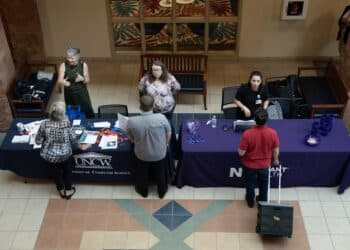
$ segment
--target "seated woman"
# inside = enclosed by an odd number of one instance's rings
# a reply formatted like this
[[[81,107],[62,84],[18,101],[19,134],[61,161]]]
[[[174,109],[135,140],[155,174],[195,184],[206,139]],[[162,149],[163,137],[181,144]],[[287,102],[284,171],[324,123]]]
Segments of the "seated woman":
[[[153,110],[156,113],[161,113],[165,115],[171,125],[172,135],[170,143],[174,155],[177,149],[176,136],[175,129],[172,123],[172,118],[175,107],[175,103],[174,96],[181,88],[180,84],[173,75],[169,73],[165,65],[161,61],[157,60],[152,63],[151,71],[141,78],[138,87],[141,96],[142,95],[147,94],[153,97],[154,101]]]
[[[253,71],[250,75],[248,84],[242,84],[237,91],[234,101],[238,108],[237,113],[237,118],[245,120],[254,119],[254,114],[258,107],[262,107],[265,109],[267,109],[269,103],[268,98],[268,91],[266,87],[262,83],[262,74],[258,71]]]
[[[42,122],[36,136],[35,141],[38,144],[42,144],[40,155],[45,162],[56,184],[57,189],[61,198],[70,199],[74,194],[76,190],[72,185],[72,144],[76,144],[77,142],[69,121],[65,114],[66,107],[64,102],[54,102],[50,109],[50,118]],[[84,150],[90,147],[90,144],[77,144],[80,149]]]

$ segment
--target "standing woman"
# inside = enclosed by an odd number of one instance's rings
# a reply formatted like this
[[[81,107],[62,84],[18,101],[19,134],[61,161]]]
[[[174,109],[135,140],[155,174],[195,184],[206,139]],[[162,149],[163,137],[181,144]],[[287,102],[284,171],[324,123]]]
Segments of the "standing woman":
[[[153,97],[154,101],[153,111],[156,113],[162,113],[169,119],[171,119],[175,108],[175,103],[174,96],[181,88],[181,86],[173,75],[169,73],[165,65],[161,61],[157,60],[152,63],[151,71],[141,78],[139,83],[138,88],[141,94],[147,94]]]
[[[90,97],[88,92],[87,85],[90,81],[89,71],[86,63],[80,59],[80,51],[78,48],[68,47],[67,52],[67,60],[60,65],[58,75],[58,82],[60,86],[64,86],[64,98],[67,105],[79,105],[81,109],[85,114],[87,118],[94,118],[94,112],[91,103]]]
[[[151,71],[141,78],[138,87],[141,96],[142,95],[146,94],[153,97],[154,101],[153,109],[154,113],[161,113],[165,115],[169,122],[171,126],[172,134],[170,143],[171,145],[172,153],[175,154],[177,147],[176,136],[175,129],[171,121],[176,104],[175,103],[174,96],[181,88],[180,84],[173,75],[169,73],[165,65],[159,60],[155,60],[152,64]]]
[[[235,97],[234,102],[238,107],[237,118],[245,120],[254,119],[254,114],[258,107],[262,107],[265,109],[267,109],[269,103],[268,98],[268,92],[266,87],[262,83],[262,76],[261,72],[257,71],[253,71],[250,75],[248,84],[242,84],[238,90]]]
[[[72,187],[72,144],[78,143],[76,142],[75,135],[67,118],[65,112],[66,107],[64,102],[56,102],[51,105],[49,119],[42,122],[36,136],[35,141],[38,144],[42,144],[40,155],[44,160],[49,168],[52,176],[56,184],[57,189],[61,198],[70,199],[75,193],[75,187]],[[92,146],[89,144],[78,144],[78,146],[82,151]]]

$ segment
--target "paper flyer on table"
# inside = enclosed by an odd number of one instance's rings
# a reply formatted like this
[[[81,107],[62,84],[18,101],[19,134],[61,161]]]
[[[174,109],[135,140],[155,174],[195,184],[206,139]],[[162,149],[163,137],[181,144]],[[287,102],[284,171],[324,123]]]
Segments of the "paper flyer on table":
[[[74,120],[73,121],[72,126],[79,126],[81,124],[81,120],[76,119]]]
[[[30,138],[30,136],[28,135],[14,135],[11,141],[11,143],[28,143]]]
[[[118,145],[118,137],[117,135],[113,136],[115,135],[105,136],[104,134],[101,139],[99,145],[100,148],[101,146],[101,149],[116,149]]]
[[[128,117],[123,115],[119,113],[118,114],[118,120],[116,124],[116,126],[125,131],[127,126],[128,120],[129,118]]]
[[[102,122],[94,122],[93,126],[95,127],[93,128],[110,128],[111,125],[110,122],[106,121]]]
[[[82,143],[95,144],[96,141],[98,136],[98,132],[94,131],[84,131],[81,136],[79,142]]]

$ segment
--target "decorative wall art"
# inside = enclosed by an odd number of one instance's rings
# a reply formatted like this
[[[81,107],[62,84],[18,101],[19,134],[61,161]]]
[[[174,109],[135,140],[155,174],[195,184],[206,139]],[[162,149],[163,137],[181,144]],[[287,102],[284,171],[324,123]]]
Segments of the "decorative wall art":
[[[281,19],[284,20],[298,20],[305,19],[307,11],[308,0],[296,0],[298,1],[292,0],[284,0],[282,10]]]
[[[192,51],[204,52],[213,51],[229,51],[234,53],[236,48],[238,17],[238,4],[239,0],[127,0],[108,0],[110,8],[112,21],[111,21],[113,36],[113,40],[116,53],[123,51],[138,51],[142,52],[153,51],[167,51],[171,52]]]

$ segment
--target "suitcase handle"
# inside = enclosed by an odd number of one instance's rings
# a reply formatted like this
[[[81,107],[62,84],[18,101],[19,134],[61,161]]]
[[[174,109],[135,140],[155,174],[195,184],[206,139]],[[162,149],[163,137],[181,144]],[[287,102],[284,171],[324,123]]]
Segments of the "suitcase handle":
[[[278,172],[279,179],[278,184],[278,204],[280,204],[281,192],[281,183],[282,171],[282,167],[280,163],[278,169],[279,174]],[[267,202],[270,203],[270,183],[271,173],[270,175],[271,169],[271,165],[268,169],[268,187]]]

